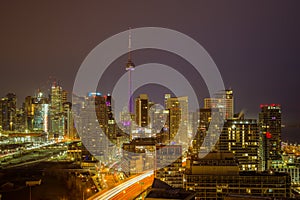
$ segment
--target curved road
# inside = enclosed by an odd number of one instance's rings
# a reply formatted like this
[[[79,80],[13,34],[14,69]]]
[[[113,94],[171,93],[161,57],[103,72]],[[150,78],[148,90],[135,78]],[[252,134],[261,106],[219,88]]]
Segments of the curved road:
[[[118,196],[119,198],[117,199],[125,199],[120,196],[126,196],[126,193],[128,196],[130,191],[131,192],[130,195],[133,195],[133,193],[138,195],[140,193],[142,189],[146,189],[147,186],[148,188],[149,183],[149,179],[150,177],[153,181],[153,170],[152,170],[144,173],[126,181],[116,186],[102,194],[97,194],[89,198],[89,200],[104,200],[113,199]],[[141,190],[138,190],[138,194],[136,190],[137,187],[141,189]],[[126,190],[131,187],[131,191]],[[148,184],[145,184],[146,180]],[[139,184],[139,183],[143,183],[144,184]],[[138,186],[137,184],[138,182]]]

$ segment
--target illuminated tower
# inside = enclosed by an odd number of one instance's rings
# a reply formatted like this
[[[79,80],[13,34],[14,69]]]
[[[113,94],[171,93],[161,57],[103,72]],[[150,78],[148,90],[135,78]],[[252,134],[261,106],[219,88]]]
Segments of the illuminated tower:
[[[128,103],[129,101],[128,107],[128,111],[131,113],[133,113],[133,106],[132,89],[132,71],[134,70],[135,66],[131,59],[131,33],[129,29],[129,36],[128,53],[128,61],[126,65],[126,71],[128,71]]]
[[[262,142],[261,145],[261,154],[262,160],[263,170],[267,170],[269,169],[271,165],[271,161],[275,160],[279,160],[281,158],[280,154],[281,148],[281,108],[279,104],[272,104],[268,105],[260,105],[261,111],[259,114],[259,122],[261,138]]]
[[[115,143],[116,143],[117,135],[116,122],[113,115],[112,106],[112,98],[110,94],[109,93],[106,97],[107,117],[108,121],[107,128],[107,133],[109,140]]]
[[[136,98],[136,107],[135,112],[136,122],[139,127],[144,127],[148,126],[149,120],[149,104],[148,95],[146,94],[140,94],[139,98]]]
[[[169,118],[168,123],[169,121],[170,140],[173,141],[174,137],[178,134],[180,135],[176,138],[180,139],[180,141],[181,142],[187,142],[188,136],[188,96],[176,97],[170,97],[171,95],[166,93],[165,98],[165,106],[168,111],[169,109]],[[175,141],[178,142],[179,142],[179,141]]]
[[[219,151],[224,152],[231,151],[234,155],[237,160],[239,165],[240,171],[258,171],[260,167],[259,148],[259,134],[257,122],[255,119],[235,119],[231,120],[226,120],[224,124],[223,130],[219,138],[219,141],[217,147]]]
[[[70,139],[74,139],[75,137],[73,128],[74,126],[73,122],[72,109],[72,103],[68,102],[64,102],[66,103],[63,103],[64,121],[64,134],[65,138]]]
[[[25,99],[24,107],[25,115],[25,131],[26,129],[29,130],[33,130],[33,125],[34,111],[34,107],[32,102],[32,98],[31,96],[27,96]]]
[[[50,107],[50,129],[51,133],[53,133],[55,138],[56,137],[62,136],[64,135],[63,130],[64,126],[63,113],[63,100],[62,95],[63,91],[61,86],[55,82],[52,84],[50,96],[51,100]]]
[[[41,91],[37,91],[39,92],[34,96],[36,97],[31,98],[31,106],[33,117],[31,123],[32,124],[29,130],[40,131],[48,132],[49,129],[48,124],[49,104],[49,99],[45,97],[43,93]],[[28,119],[30,119],[31,118],[29,114]],[[30,124],[30,122],[26,124]]]
[[[49,132],[49,112],[50,108],[49,99],[44,96],[45,95],[41,91],[37,91],[39,92],[33,96],[35,97],[28,96],[25,98],[24,109],[25,131],[43,131],[47,133]]]
[[[68,92],[66,90],[62,90],[62,103],[66,103],[67,101]]]
[[[107,161],[109,155],[108,150],[108,146],[109,144],[107,136],[106,138],[107,130],[108,117],[107,112],[106,99],[101,93],[97,92],[90,92],[85,98],[84,102],[84,106],[82,107],[81,114],[79,121],[81,125],[76,127],[78,132],[80,133],[81,140],[88,149],[90,153],[96,156],[103,162]],[[97,120],[96,122],[90,117],[96,113]]]
[[[214,98],[205,98],[204,101],[204,108],[218,108],[220,111],[221,112],[225,114],[225,119],[231,119],[233,118],[234,110],[234,102],[233,91],[231,90],[224,90],[226,91],[221,91],[215,94],[216,97]]]
[[[8,130],[12,131],[15,130],[16,114],[16,95],[13,93],[8,93],[5,97],[0,100],[0,112],[1,124],[2,130]]]

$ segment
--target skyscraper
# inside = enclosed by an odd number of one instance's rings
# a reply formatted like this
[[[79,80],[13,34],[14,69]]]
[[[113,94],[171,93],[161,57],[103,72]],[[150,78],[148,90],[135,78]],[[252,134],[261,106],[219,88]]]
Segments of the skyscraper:
[[[193,140],[193,152],[202,154],[203,153],[207,153],[217,148],[216,143],[219,139],[219,135],[218,133],[222,132],[223,128],[223,118],[222,114],[224,113],[219,112],[220,108],[200,108],[200,112],[199,125],[196,135]],[[215,124],[211,124],[211,120],[215,120]]]
[[[63,103],[64,122],[64,134],[65,138],[69,139],[73,139],[76,138],[75,132],[74,129],[74,123],[72,113],[72,104],[70,102],[67,102]]]
[[[215,94],[216,97],[212,98],[205,98],[204,101],[204,108],[218,108],[220,112],[224,113],[225,115],[225,119],[232,119],[234,115],[234,100],[233,91],[231,90],[224,90],[226,91],[221,91]]]
[[[68,97],[67,99],[68,95],[68,92],[66,90],[62,90],[62,103],[66,103],[68,101]]]
[[[163,106],[157,104],[151,103],[154,104],[151,106],[149,105],[150,108],[149,113],[150,122],[149,126],[151,130],[153,135],[156,135],[156,137],[159,143],[163,143],[164,144],[170,140],[168,128],[169,120],[168,121],[169,114],[169,110],[165,110]]]
[[[34,117],[33,118],[33,130],[39,131],[43,131],[48,133],[49,130],[48,125],[49,107],[49,99],[45,97],[43,93],[39,91],[36,97],[32,98],[32,105]]]
[[[1,124],[2,130],[8,130],[12,131],[15,130],[16,114],[16,95],[13,93],[8,93],[5,97],[1,99],[0,103],[1,119]]]
[[[81,113],[79,121],[79,125],[76,127],[79,134],[80,134],[81,140],[84,144],[91,154],[95,155],[98,158],[104,161],[108,161],[108,148],[109,142],[106,136],[107,130],[108,117],[107,112],[106,99],[98,92],[91,92],[84,98],[84,104],[80,111]],[[94,121],[92,116],[96,113],[97,121]]]
[[[149,123],[149,102],[148,95],[146,94],[140,94],[138,98],[136,98],[135,105],[135,113],[136,123],[138,126],[139,127],[147,127]]]
[[[270,162],[273,160],[277,160],[281,159],[280,153],[281,149],[281,106],[278,104],[271,104],[267,105],[260,105],[261,111],[259,114],[259,120],[260,134],[262,142],[261,144],[262,162],[263,170],[268,170],[270,166]]]
[[[25,123],[25,130],[33,130],[33,125],[34,111],[33,107],[32,98],[31,96],[27,96],[25,99],[24,107]]]
[[[231,151],[234,155],[238,162],[239,167],[240,171],[258,171],[260,167],[259,143],[259,132],[257,122],[255,119],[237,119],[235,120],[227,120],[224,125],[223,130],[220,136],[218,146],[218,151],[224,152]]]
[[[188,128],[188,133],[189,133],[191,137],[195,136],[196,132],[197,134],[197,128],[198,130],[200,120],[199,117],[199,112],[197,111],[195,112],[189,112],[189,116],[188,123],[189,121]]]
[[[134,70],[135,66],[131,59],[131,33],[129,29],[129,36],[128,53],[128,60],[126,66],[126,71],[128,71],[128,109],[129,113],[133,113],[133,105],[132,88],[132,71]]]
[[[112,106],[112,98],[110,94],[109,93],[106,97],[106,103],[108,118],[108,124],[107,133],[108,137],[111,142],[116,143],[117,135],[117,127],[115,119],[113,115]]]
[[[187,96],[177,97],[172,97],[171,98],[169,94],[165,94],[165,108],[170,111],[169,112],[169,121],[168,119],[169,124],[170,138],[172,142],[174,138],[178,133],[179,135],[178,140],[179,138],[181,143],[182,142],[186,143],[188,140],[188,98]],[[176,141],[174,142],[178,142],[180,141]]]
[[[155,177],[165,182],[171,186],[177,188],[182,188],[183,186],[183,171],[184,171],[182,167],[182,146],[180,145],[156,145],[155,169]]]
[[[203,151],[203,147],[209,147],[212,145],[210,140],[209,140],[211,137],[205,141],[204,140],[205,136],[206,137],[209,126],[212,118],[212,113],[213,115],[212,109],[208,108],[200,108],[199,117],[199,124],[197,128],[197,131],[193,140],[192,145],[193,149],[193,153],[198,154],[200,151],[202,145],[202,149]],[[209,149],[206,150],[209,151]]]
[[[54,82],[53,83],[51,87],[50,100],[51,100],[50,109],[50,131],[54,136],[55,137],[62,137],[64,134],[64,128],[63,109],[63,92],[62,88],[58,83]]]

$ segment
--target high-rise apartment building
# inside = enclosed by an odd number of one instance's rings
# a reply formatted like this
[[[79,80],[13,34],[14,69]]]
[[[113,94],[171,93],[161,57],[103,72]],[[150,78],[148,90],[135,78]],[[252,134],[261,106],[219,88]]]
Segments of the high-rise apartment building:
[[[247,171],[243,172],[239,171],[239,167],[232,153],[228,152],[212,152],[202,159],[187,159],[187,166],[185,171],[183,184],[185,189],[187,190],[196,192],[196,198],[207,200],[225,199],[228,198],[229,200],[232,194],[233,199],[254,199],[262,197],[263,198],[288,198],[292,196],[291,187],[291,181],[290,176],[286,173],[270,172],[261,172]]]
[[[149,128],[151,128],[153,134],[156,134],[160,132],[163,127],[164,127],[167,122],[168,114],[169,113],[167,109],[166,111],[163,106],[156,104],[152,103],[153,105],[151,106],[149,102],[150,111],[149,109]]]
[[[63,109],[63,92],[62,88],[58,83],[54,82],[52,83],[50,94],[50,131],[53,135],[55,137],[63,137],[64,133],[64,128]]]
[[[125,173],[132,174],[142,173],[143,171],[152,169],[154,168],[155,150],[155,146],[157,142],[155,138],[147,137],[149,138],[137,138],[130,141],[132,142],[127,143],[123,143],[123,162],[122,164],[125,171]]]
[[[149,123],[149,102],[148,95],[146,94],[140,94],[138,98],[136,98],[135,103],[135,116],[136,120],[135,120],[138,127],[147,127]]]
[[[200,111],[199,115],[200,115],[199,121],[199,125],[195,136],[193,140],[192,147],[193,145],[193,153],[194,153],[198,154],[199,152],[206,153],[210,152],[212,150],[216,149],[215,144],[219,139],[219,134],[222,130],[220,126],[221,122],[222,117],[220,117],[219,109],[217,108],[201,108]],[[210,126],[211,120],[214,119],[217,124]]]
[[[64,137],[67,139],[71,139],[71,140],[76,138],[77,137],[75,133],[74,124],[74,122],[72,112],[72,104],[70,102],[66,102],[64,103],[63,104],[64,122]]]
[[[43,131],[47,133],[48,133],[49,129],[49,99],[45,97],[43,93],[41,92],[40,92],[35,96],[37,97],[32,98],[32,102],[31,104],[33,112],[33,125],[32,130],[37,131]]]
[[[64,103],[68,102],[68,92],[66,90],[62,90],[62,103]]]
[[[225,114],[224,118],[227,119],[232,119],[234,115],[234,100],[233,91],[231,90],[224,90],[226,91],[221,91],[215,94],[215,97],[209,98],[205,98],[204,101],[204,108],[218,108],[220,112]]]
[[[31,96],[27,96],[25,99],[24,105],[24,109],[25,125],[25,130],[33,130],[33,125],[34,111],[32,103],[32,98]]]
[[[259,144],[260,144],[259,137],[259,131],[256,119],[238,119],[236,120],[227,120],[224,124],[223,130],[220,136],[219,141],[217,146],[219,151],[223,152],[227,152],[229,151],[233,153],[238,162],[240,171],[257,171],[260,169],[260,165]]]
[[[16,116],[16,95],[13,93],[8,93],[5,97],[0,100],[0,117],[1,121],[0,121],[2,129],[2,130],[11,131],[15,130]]]
[[[182,165],[182,146],[180,145],[156,145],[155,169],[155,177],[165,182],[171,186],[177,188],[182,188],[183,186],[183,170],[184,172]]]
[[[110,141],[114,143],[117,143],[117,127],[115,119],[113,115],[112,106],[112,98],[110,94],[109,93],[106,97],[106,105],[108,121],[107,128],[107,134]]]
[[[104,161],[108,161],[108,149],[109,141],[106,135],[107,131],[107,127],[108,119],[106,103],[105,97],[102,96],[101,93],[95,92],[91,92],[84,98],[83,105],[80,109],[80,118],[76,120],[78,124],[76,128],[80,136],[81,140],[85,145],[88,150],[99,159],[101,159]],[[91,116],[96,114],[97,120],[95,121]]]
[[[190,135],[190,137],[196,136],[195,135],[199,126],[200,119],[199,118],[199,112],[197,111],[193,112],[189,112],[188,127],[188,132]]]
[[[260,105],[261,111],[259,114],[259,123],[261,139],[262,140],[261,145],[261,150],[262,164],[263,170],[267,170],[271,167],[270,163],[274,160],[280,160],[281,158],[281,153],[280,155],[281,147],[281,106],[278,104],[271,104],[267,105]]]
[[[168,126],[169,129],[170,139],[172,142],[177,134],[178,136],[175,142],[179,142],[187,144],[189,139],[188,136],[188,117],[189,119],[188,110],[188,98],[187,96],[177,97],[172,97],[171,98],[169,94],[165,94],[165,108],[170,111],[169,112],[169,118],[168,122],[169,122]]]
[[[199,112],[200,118],[198,119],[200,119],[199,123],[199,127],[204,128],[206,130],[208,130],[208,128],[212,118],[212,108],[200,108],[200,114]]]

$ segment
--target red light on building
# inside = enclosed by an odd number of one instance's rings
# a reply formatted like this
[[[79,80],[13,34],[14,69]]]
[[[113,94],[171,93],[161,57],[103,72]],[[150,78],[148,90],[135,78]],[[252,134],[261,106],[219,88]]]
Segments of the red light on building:
[[[260,104],[260,108],[267,107],[269,106],[266,104]]]
[[[272,103],[274,104],[260,104],[260,108],[267,107],[280,107],[280,104],[276,104]]]
[[[267,139],[271,139],[272,137],[271,133],[270,132],[266,132],[266,137]]]
[[[280,107],[280,104],[273,104],[275,103],[271,104],[268,106],[275,107]]]

